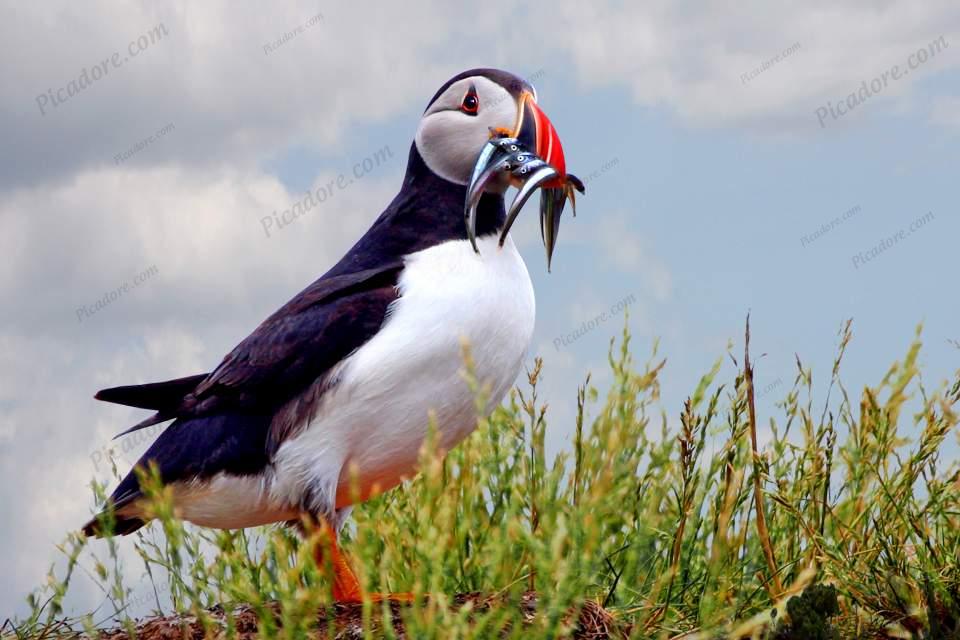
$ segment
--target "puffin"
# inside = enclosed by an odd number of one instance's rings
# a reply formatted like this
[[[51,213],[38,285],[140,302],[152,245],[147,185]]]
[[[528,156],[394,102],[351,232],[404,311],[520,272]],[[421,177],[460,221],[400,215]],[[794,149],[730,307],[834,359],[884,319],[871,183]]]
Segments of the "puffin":
[[[165,422],[170,422],[112,493],[101,511],[81,528],[85,536],[130,535],[152,519],[137,469],[154,468],[171,494],[176,518],[205,527],[235,529],[279,523],[297,526],[304,535],[323,531],[314,553],[319,567],[330,561],[333,598],[340,602],[359,602],[364,598],[409,600],[409,594],[364,594],[348,559],[338,547],[337,536],[353,505],[392,488],[416,473],[420,448],[433,420],[439,450],[449,451],[501,402],[519,375],[534,331],[535,296],[528,270],[507,230],[534,187],[542,185],[541,224],[549,264],[564,198],[583,185],[566,171],[562,146],[553,126],[538,105],[535,88],[519,76],[499,69],[479,68],[459,73],[444,83],[430,100],[417,126],[400,190],[370,228],[334,266],[267,318],[210,372],[156,383],[113,387],[96,392],[95,399],[153,411],[152,415],[119,435]],[[464,343],[470,346],[474,376],[488,391],[486,406],[479,407],[464,374]],[[520,189],[508,213],[503,196],[510,185]]]

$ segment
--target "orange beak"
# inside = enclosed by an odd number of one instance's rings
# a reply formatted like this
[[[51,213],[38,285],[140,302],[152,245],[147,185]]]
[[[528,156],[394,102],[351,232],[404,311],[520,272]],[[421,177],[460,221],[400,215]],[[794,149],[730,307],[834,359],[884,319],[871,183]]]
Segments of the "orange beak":
[[[553,125],[549,119],[536,103],[533,95],[526,90],[521,96],[517,123],[512,137],[516,138],[528,148],[536,150],[537,156],[553,167],[559,175],[542,185],[548,188],[562,187],[566,177],[564,152],[558,135]]]

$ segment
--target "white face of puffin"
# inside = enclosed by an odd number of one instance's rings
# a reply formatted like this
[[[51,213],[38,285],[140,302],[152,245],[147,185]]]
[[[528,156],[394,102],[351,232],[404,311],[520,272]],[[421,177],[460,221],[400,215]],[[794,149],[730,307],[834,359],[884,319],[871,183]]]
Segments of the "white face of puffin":
[[[519,106],[511,93],[498,84],[483,76],[472,76],[453,83],[445,92],[438,97],[422,117],[415,138],[417,149],[427,165],[434,173],[452,182],[465,185],[469,182],[480,150],[489,139],[491,129],[513,130],[517,125]],[[506,188],[507,184],[503,182],[501,187]]]

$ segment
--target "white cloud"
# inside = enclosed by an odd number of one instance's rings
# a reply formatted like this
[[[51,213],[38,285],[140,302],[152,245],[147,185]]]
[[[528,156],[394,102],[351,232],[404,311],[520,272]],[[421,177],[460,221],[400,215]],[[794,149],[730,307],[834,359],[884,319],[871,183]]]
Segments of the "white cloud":
[[[647,107],[664,106],[690,122],[709,125],[734,124],[771,129],[789,127],[808,131],[819,126],[813,112],[826,100],[839,100],[894,64],[904,64],[908,55],[944,34],[953,47],[960,47],[960,11],[951,0],[938,0],[920,5],[902,0],[885,2],[880,8],[873,2],[835,3],[811,3],[798,0],[778,4],[712,2],[695,7],[662,0],[651,3],[617,3],[613,6],[570,2],[560,4],[548,14],[554,23],[551,32],[572,34],[556,45],[572,53],[579,80],[587,87],[610,85],[627,87],[636,102]],[[959,65],[960,59],[951,48],[896,84],[884,95],[895,96],[908,92],[916,79]],[[795,44],[801,48],[745,84],[740,77]]]

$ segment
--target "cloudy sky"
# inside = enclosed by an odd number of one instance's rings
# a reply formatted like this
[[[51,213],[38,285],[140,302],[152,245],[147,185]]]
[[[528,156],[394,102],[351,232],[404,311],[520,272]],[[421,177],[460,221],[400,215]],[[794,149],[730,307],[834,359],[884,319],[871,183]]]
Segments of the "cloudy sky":
[[[621,301],[628,301],[637,355],[647,354],[656,338],[667,361],[663,405],[671,415],[732,339],[739,354],[744,316],[752,312],[760,385],[790,386],[798,353],[821,382],[827,377],[842,320],[853,317],[855,334],[843,380],[852,388],[877,382],[923,321],[925,381],[934,386],[957,370],[960,307],[951,267],[959,231],[957,177],[960,122],[960,6],[954,0],[742,3],[615,2],[479,3],[467,7],[427,0],[370,8],[343,3],[289,2],[264,6],[223,1],[202,3],[0,3],[0,484],[1,616],[24,612],[24,594],[42,581],[59,541],[90,514],[89,479],[108,477],[99,457],[113,434],[142,417],[140,412],[94,402],[90,396],[102,387],[164,379],[206,371],[274,309],[332,265],[380,212],[398,188],[413,133],[426,101],[447,78],[466,68],[495,65],[535,79],[541,103],[564,139],[568,167],[589,183],[576,219],[566,218],[549,276],[532,213],[522,216],[516,232],[538,295],[538,317],[533,352],[546,360],[545,398],[551,404],[551,445],[560,449],[570,436],[576,386],[590,370],[602,384],[607,341],[622,328]],[[362,175],[286,228],[269,227],[272,215],[357,167]],[[604,311],[609,319],[579,338],[573,333]]]

